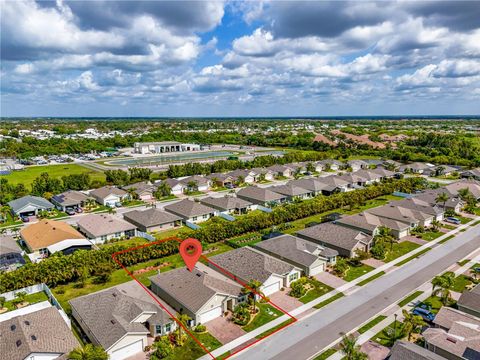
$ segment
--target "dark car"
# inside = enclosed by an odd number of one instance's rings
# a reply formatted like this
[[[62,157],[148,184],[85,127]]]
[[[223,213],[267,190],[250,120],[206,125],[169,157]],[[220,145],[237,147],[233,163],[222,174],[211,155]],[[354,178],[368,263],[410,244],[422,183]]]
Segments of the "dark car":
[[[422,308],[420,307],[416,307],[412,312],[413,315],[421,316],[425,321],[432,322],[435,318],[435,314],[434,314],[430,311]]]
[[[82,213],[83,211],[83,209],[79,207],[77,207],[76,209],[75,207],[75,212],[78,213]]]
[[[29,217],[27,217],[21,216],[20,218],[22,222],[29,222],[30,221]]]

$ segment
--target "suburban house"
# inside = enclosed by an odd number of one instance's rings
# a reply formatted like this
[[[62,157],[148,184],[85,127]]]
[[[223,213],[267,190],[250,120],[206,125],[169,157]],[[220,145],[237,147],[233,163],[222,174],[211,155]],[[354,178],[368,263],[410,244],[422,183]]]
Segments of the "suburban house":
[[[56,307],[50,306],[50,307],[13,317],[0,322],[0,332],[1,336],[0,347],[1,358],[7,360],[52,360],[61,358],[66,360],[69,353],[80,345],[78,341],[73,334],[70,328]]]
[[[349,257],[356,257],[356,250],[369,251],[373,244],[373,236],[360,230],[342,226],[331,222],[329,222],[306,228],[297,232],[296,235],[299,237],[336,251],[342,256]]]
[[[8,202],[9,207],[10,207],[13,214],[18,216],[25,217],[37,215],[39,211],[51,210],[54,209],[54,205],[50,202],[44,198],[35,196],[28,195]]]
[[[477,284],[472,290],[465,290],[460,297],[457,302],[458,309],[463,312],[480,318],[480,285]]]
[[[285,167],[290,169],[292,173],[292,175],[297,174],[302,174],[306,172],[306,164],[304,163],[291,163],[283,165],[285,166]]]
[[[199,223],[207,220],[216,215],[217,210],[211,207],[204,205],[199,202],[190,200],[189,199],[185,199],[169,205],[164,207],[165,211],[177,215],[182,218],[184,222]]]
[[[71,209],[80,208],[84,207],[87,202],[91,197],[79,191],[73,190],[68,190],[60,194],[56,195],[51,198],[51,202],[55,205],[57,209],[61,211],[65,211]]]
[[[417,226],[429,227],[434,219],[433,215],[425,213],[424,212],[412,209],[400,207],[395,205],[388,204],[383,206],[378,207],[366,210],[371,214],[381,217],[407,223],[413,228]]]
[[[92,214],[82,217],[77,221],[77,225],[80,232],[86,235],[91,242],[97,244],[113,239],[128,238],[132,237],[136,235],[136,226],[129,222],[118,218],[116,216],[102,213],[103,214]]]
[[[212,185],[215,184],[218,186],[223,187],[233,187],[235,182],[233,178],[230,175],[221,173],[213,173],[206,176],[206,178],[210,180],[212,183]]]
[[[122,187],[124,188],[122,189],[128,192],[129,190],[133,192],[139,200],[148,201],[154,200],[155,199],[154,194],[156,190],[156,187],[150,183],[146,181],[142,181],[144,182],[139,182]]]
[[[254,245],[255,248],[265,253],[301,269],[303,273],[308,276],[312,276],[325,271],[326,265],[335,264],[338,253],[337,251],[303,239],[290,235],[282,235],[271,239],[262,241]]]
[[[460,176],[463,178],[471,178],[480,181],[480,168],[476,168],[474,169],[468,170],[461,172]]]
[[[397,340],[393,346],[387,359],[390,360],[445,360],[445,358],[430,351],[414,343],[406,341],[401,340]]]
[[[369,172],[374,173],[380,175],[381,180],[389,179],[390,178],[394,178],[397,174],[396,172],[388,170],[382,167],[378,167],[374,169],[370,169]]]
[[[255,209],[255,206],[250,202],[237,197],[229,196],[227,195],[222,197],[207,197],[199,200],[201,203],[217,210],[223,213],[237,215],[241,214],[245,214],[249,211]]]
[[[314,196],[321,195],[323,190],[329,187],[318,179],[316,178],[310,178],[308,179],[301,179],[291,180],[286,184],[289,185],[293,185],[307,190],[311,192],[312,196]]]
[[[290,287],[290,283],[300,278],[301,274],[301,269],[295,266],[259,251],[248,247],[242,247],[210,258],[213,264],[208,263],[211,267],[217,265],[232,274],[236,278],[246,283],[253,280],[258,281],[262,284],[260,290],[266,297],[276,292],[285,287]]]
[[[45,219],[30,225],[20,230],[20,235],[21,239],[31,253],[28,255],[33,262],[37,261],[50,255],[61,250],[64,254],[70,254],[77,250],[90,250],[93,244],[84,237],[81,233],[65,222]]]
[[[389,229],[391,233],[396,239],[400,239],[410,234],[410,229],[416,227],[417,223],[399,221],[384,217],[375,215],[369,212],[363,212],[358,214],[347,216],[336,220],[337,224],[359,230],[373,236],[377,234],[380,227],[385,227]]]
[[[351,173],[357,180],[357,184],[362,186],[369,185],[380,182],[382,179],[382,175],[376,172],[369,170],[364,170],[362,169],[355,172]]]
[[[322,194],[327,195],[329,195],[338,192],[346,192],[352,190],[353,190],[350,182],[344,180],[338,176],[332,175],[330,176],[329,176],[318,178],[318,182],[319,181],[324,184],[324,188],[322,190]]]
[[[226,174],[229,176],[233,179],[234,183],[239,183],[243,178],[243,183],[251,184],[255,182],[256,180],[256,175],[254,171],[243,169],[237,169]]]
[[[441,165],[437,166],[431,167],[423,171],[423,175],[430,176],[430,177],[441,176],[441,175],[446,176],[450,175],[453,173],[458,171],[458,169],[454,167],[446,165]]]
[[[26,263],[23,257],[23,251],[17,243],[13,236],[9,235],[0,235],[0,271],[6,271],[13,270],[24,265]]]
[[[295,184],[288,183],[284,185],[273,186],[269,188],[271,190],[282,195],[286,196],[288,202],[290,202],[298,199],[302,200],[310,198],[314,196],[313,192],[309,190],[295,185]]]
[[[359,170],[362,169],[367,169],[371,166],[368,163],[362,160],[351,160],[347,162],[347,166],[349,166],[354,172]]]
[[[205,192],[209,190],[212,184],[211,180],[205,177],[198,175],[194,175],[192,176],[186,177],[178,180],[184,187],[184,192],[187,191],[200,191]]]
[[[91,191],[90,194],[98,203],[105,206],[114,207],[119,203],[129,198],[129,194],[125,191],[121,189],[117,188],[113,186],[105,186]]]
[[[437,204],[435,200],[438,195],[435,193],[426,192],[419,195],[410,198],[397,201],[393,201],[389,203],[390,205],[413,210],[419,211],[427,214],[432,215],[435,220],[439,221],[443,220],[444,215],[443,204],[441,206]],[[455,209],[461,205],[457,201],[456,204],[453,208]],[[446,209],[449,209],[450,204],[447,200]]]
[[[287,201],[287,196],[278,193],[273,191],[266,188],[262,188],[255,186],[248,186],[241,189],[236,193],[237,197],[258,205],[265,206],[277,205],[283,203]]]
[[[402,172],[410,172],[418,174],[422,174],[430,169],[434,167],[434,165],[432,164],[426,163],[416,162],[414,163],[408,164],[400,166],[399,171]]]
[[[269,167],[268,166],[267,170],[271,171],[274,177],[274,178],[281,177],[291,177],[293,174],[292,169],[283,165],[273,165]]]
[[[447,359],[453,360],[462,359],[476,359],[480,358],[480,318],[470,315],[449,307],[441,307],[434,320],[435,327],[426,329],[423,333],[426,348],[435,353]]]
[[[251,170],[255,175],[255,181],[259,181],[260,176],[263,175],[265,180],[269,181],[274,180],[274,176],[275,177],[273,172],[267,168],[252,168]]]
[[[223,315],[227,311],[233,311],[236,305],[240,302],[244,301],[244,296],[242,293],[242,286],[233,280],[227,277],[199,262],[198,261],[191,273],[186,267],[163,272],[149,278],[151,282],[151,290],[158,296],[165,301],[179,313],[186,314],[192,319],[190,324],[204,324]]]
[[[341,162],[337,160],[327,159],[326,160],[322,160],[317,163],[319,163],[323,165],[323,169],[327,170],[328,169],[335,171],[339,170],[340,168],[344,166],[344,163]]]
[[[139,211],[141,210],[134,210],[123,214],[123,219],[134,225],[142,232],[155,232],[170,229],[181,226],[181,222],[182,218],[178,216],[161,210],[156,208],[150,208],[150,209]]]
[[[186,189],[186,187],[183,183],[176,179],[172,179],[168,178],[169,179],[162,180],[170,187],[172,195],[180,195],[184,193]]]
[[[141,352],[148,345],[147,336],[153,337],[170,333],[175,327],[175,323],[165,311],[155,304],[131,297],[115,288],[105,290],[73,299],[69,301],[72,311],[72,315],[93,344],[104,348],[108,354],[110,360],[121,360]]]
[[[480,181],[474,180],[461,180],[445,185],[444,188],[448,193],[454,196],[458,196],[459,194],[459,190],[464,189],[468,189],[471,194],[479,201],[480,201]]]
[[[315,168],[315,172],[319,173],[323,171],[324,169],[324,164],[322,162],[318,161],[316,162],[313,163],[313,164]]]

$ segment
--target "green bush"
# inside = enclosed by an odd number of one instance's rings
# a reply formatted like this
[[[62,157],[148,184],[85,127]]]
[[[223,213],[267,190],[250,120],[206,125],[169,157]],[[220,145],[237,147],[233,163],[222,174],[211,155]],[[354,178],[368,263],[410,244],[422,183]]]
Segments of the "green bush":
[[[307,278],[303,277],[300,278],[300,279],[290,284],[291,288],[290,295],[294,297],[299,298],[305,295],[307,291],[305,286],[307,282]]]
[[[206,326],[201,324],[199,324],[195,327],[194,331],[198,333],[201,333],[206,331]]]
[[[371,253],[374,258],[378,260],[382,260],[384,259],[386,254],[386,250],[384,244],[380,242],[377,242],[370,250]]]
[[[235,307],[233,314],[233,322],[241,326],[247,325],[250,320],[250,316],[251,318],[249,307],[247,303],[241,303]]]

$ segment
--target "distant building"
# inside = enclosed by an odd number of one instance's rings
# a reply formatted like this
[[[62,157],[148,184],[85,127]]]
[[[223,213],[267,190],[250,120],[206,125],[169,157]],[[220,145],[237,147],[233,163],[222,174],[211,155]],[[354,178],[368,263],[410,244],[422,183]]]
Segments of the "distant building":
[[[12,200],[8,204],[12,210],[12,213],[18,216],[32,216],[37,215],[39,211],[50,210],[54,209],[54,205],[47,200],[43,198],[35,196],[28,195],[18,199]]]
[[[0,236],[0,271],[11,270],[15,269],[25,264],[25,261],[22,255],[24,253],[13,237],[9,235]]]
[[[187,144],[174,141],[165,141],[163,142],[138,142],[134,144],[134,152],[140,154],[154,154],[176,152],[198,151],[202,148],[197,144]]]

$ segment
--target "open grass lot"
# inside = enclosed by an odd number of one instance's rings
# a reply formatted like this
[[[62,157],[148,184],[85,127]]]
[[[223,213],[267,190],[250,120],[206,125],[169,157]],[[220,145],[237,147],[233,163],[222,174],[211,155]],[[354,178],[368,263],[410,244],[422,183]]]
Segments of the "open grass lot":
[[[65,285],[59,285],[52,289],[57,299],[61,304],[64,309],[68,312],[70,308],[68,301],[74,298],[85,295],[121,284],[133,280],[124,269],[116,269],[112,274],[109,281],[103,284],[93,284],[92,279],[88,279],[83,287],[76,287],[76,283],[72,283]],[[159,270],[163,272],[184,266],[183,260],[179,254],[164,257],[137,264],[128,268],[130,272],[134,273],[136,271],[144,269],[148,267],[164,265]],[[225,244],[213,244],[204,248],[207,250],[213,250],[206,255],[213,256],[233,249]],[[146,286],[150,286],[150,281],[148,278],[156,274],[158,270],[154,269],[143,273],[135,274],[136,278]]]
[[[384,261],[389,262],[394,260],[419,247],[420,247],[420,245],[412,242],[406,241],[402,242],[393,244],[393,246],[392,250],[390,250],[390,246],[391,245],[387,244],[387,254]]]
[[[97,245],[100,247],[110,247],[118,245],[125,245],[129,247],[135,247],[141,245],[147,244],[149,242],[145,239],[140,237],[135,237],[129,239],[111,242],[112,243],[108,243]]]
[[[173,353],[162,359],[169,360],[174,360],[195,359],[204,355],[205,351],[188,335],[188,339],[183,346],[176,347],[173,352]],[[193,333],[196,338],[210,351],[214,350],[222,345],[215,337],[208,333],[196,334],[198,333]]]
[[[42,291],[37,293],[26,295],[25,300],[25,302],[28,302],[29,304],[33,304],[45,301],[49,300],[48,299],[48,297],[45,292]],[[8,311],[11,311],[16,309],[16,308],[12,301],[6,301],[4,305],[4,307],[8,309]]]
[[[8,175],[1,175],[1,178],[5,178],[12,184],[23,183],[29,190],[31,182],[43,172],[47,172],[51,178],[60,178],[65,175],[86,173],[90,174],[91,180],[96,180],[105,181],[105,176],[103,172],[93,170],[77,164],[61,164],[59,165],[31,166],[27,167],[23,170],[19,171],[15,171]]]
[[[263,304],[258,302],[259,311],[251,322],[243,327],[243,328],[247,333],[283,315],[284,313],[267,303]]]
[[[372,328],[376,325],[381,322],[385,319],[387,318],[387,316],[381,315],[379,315],[369,322],[358,329],[358,332],[361,334],[365,333],[367,331]]]
[[[374,268],[368,265],[362,264],[362,265],[354,267],[355,266],[349,265],[349,269],[348,269],[343,277],[344,281],[351,281],[373,270]]]
[[[397,331],[402,327],[402,323],[398,321],[394,321],[389,325],[378,333],[373,337],[372,336],[372,340],[384,346],[392,346],[392,340],[388,337],[388,332],[393,331],[395,326],[396,326]]]
[[[227,243],[231,244],[234,247],[239,247],[250,246],[255,244],[261,241],[261,234],[257,232],[253,232],[236,237],[228,239]]]
[[[307,303],[333,290],[331,287],[315,279],[308,279],[309,284],[314,286],[314,288],[308,291],[305,295],[298,299],[303,303]]]
[[[472,220],[471,218],[459,216],[455,216],[460,220],[461,224],[465,224],[471,222]]]
[[[462,293],[466,288],[468,286],[472,284],[472,282],[469,277],[468,277],[464,275],[460,275],[455,278],[455,282],[452,288],[453,291]]]
[[[422,234],[421,235],[421,239],[425,240],[426,241],[431,241],[443,235],[444,233],[440,231],[428,231]]]

